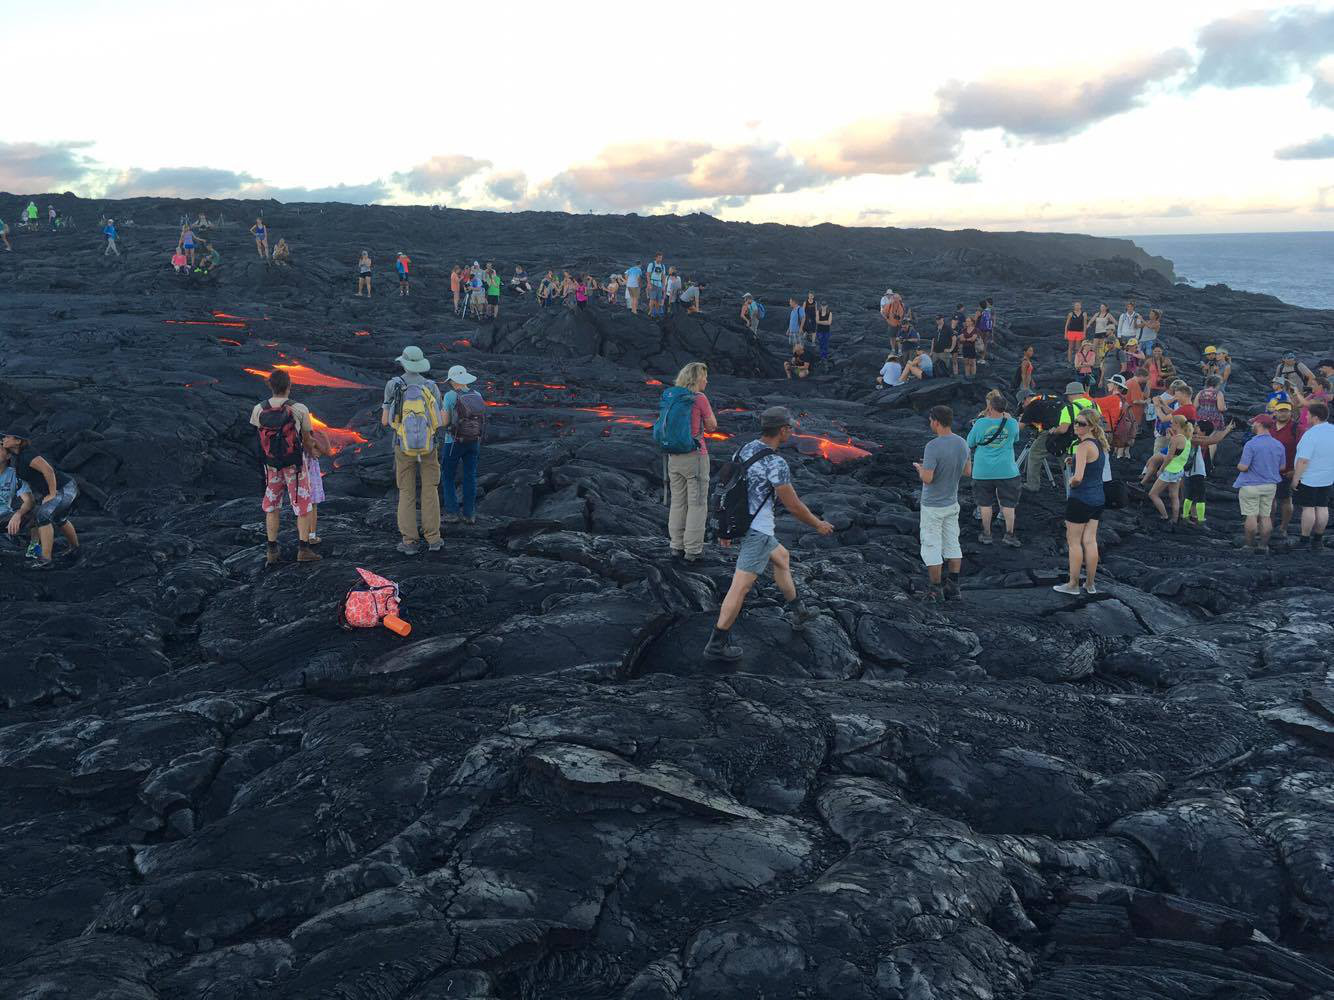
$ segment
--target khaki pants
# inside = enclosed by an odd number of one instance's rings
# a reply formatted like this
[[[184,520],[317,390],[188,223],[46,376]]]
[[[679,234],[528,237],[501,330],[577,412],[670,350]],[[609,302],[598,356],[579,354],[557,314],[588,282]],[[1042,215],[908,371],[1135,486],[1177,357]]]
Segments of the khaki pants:
[[[417,475],[420,468],[421,486],[421,533],[428,543],[439,542],[441,535],[440,490],[441,471],[438,452],[433,451],[420,459],[404,456],[396,450],[394,455],[396,483],[399,491],[397,518],[400,535],[404,541],[415,542],[418,538],[417,511]]]
[[[1047,442],[1050,436],[1050,431],[1044,430],[1036,435],[1031,445],[1027,461],[1026,474],[1026,484],[1030,490],[1036,490],[1040,488],[1043,462],[1048,456]]]
[[[668,471],[671,500],[669,518],[669,535],[671,549],[697,556],[702,550],[706,529],[709,486],[709,458],[706,452],[693,452],[688,454],[668,455]]]

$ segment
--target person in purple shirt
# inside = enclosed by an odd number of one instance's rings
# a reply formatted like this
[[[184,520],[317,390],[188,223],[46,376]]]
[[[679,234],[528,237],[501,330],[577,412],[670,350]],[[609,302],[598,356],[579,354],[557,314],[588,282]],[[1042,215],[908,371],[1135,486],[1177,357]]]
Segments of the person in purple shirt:
[[[1245,543],[1247,552],[1265,554],[1269,553],[1269,541],[1272,530],[1272,508],[1286,455],[1284,446],[1270,434],[1275,421],[1269,414],[1260,414],[1251,418],[1251,427],[1254,435],[1244,446],[1237,466],[1239,474],[1233,485],[1238,488],[1240,511],[1244,518]]]

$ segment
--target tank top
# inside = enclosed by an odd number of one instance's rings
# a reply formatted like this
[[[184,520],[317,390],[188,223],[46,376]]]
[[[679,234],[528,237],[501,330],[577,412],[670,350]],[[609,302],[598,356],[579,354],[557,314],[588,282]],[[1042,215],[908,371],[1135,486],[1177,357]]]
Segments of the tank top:
[[[1197,414],[1199,418],[1210,420],[1214,430],[1220,429],[1221,413],[1217,408],[1218,394],[1216,389],[1206,389],[1201,391],[1198,397]]]
[[[1094,443],[1098,453],[1094,462],[1086,463],[1083,478],[1079,485],[1071,488],[1069,498],[1078,500],[1091,507],[1102,507],[1105,502],[1103,472],[1106,461],[1106,454],[1095,439]]]
[[[1086,314],[1081,312],[1079,315],[1072,314],[1067,323],[1067,330],[1082,332],[1085,330]]]
[[[1175,473],[1182,472],[1185,468],[1192,455],[1193,448],[1188,442],[1186,448],[1166,465],[1163,471],[1169,473]]]
[[[817,322],[818,326],[827,329],[832,325],[832,320],[831,311],[827,308],[817,311]]]

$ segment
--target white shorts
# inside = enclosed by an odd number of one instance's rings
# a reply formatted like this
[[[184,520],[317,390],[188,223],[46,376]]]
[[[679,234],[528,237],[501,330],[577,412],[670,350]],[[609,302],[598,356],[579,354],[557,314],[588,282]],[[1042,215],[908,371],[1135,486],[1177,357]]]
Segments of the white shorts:
[[[947,507],[937,507],[921,506],[920,511],[920,537],[922,562],[927,566],[941,565],[946,559],[962,559],[962,553],[959,542],[959,506],[957,502]]]

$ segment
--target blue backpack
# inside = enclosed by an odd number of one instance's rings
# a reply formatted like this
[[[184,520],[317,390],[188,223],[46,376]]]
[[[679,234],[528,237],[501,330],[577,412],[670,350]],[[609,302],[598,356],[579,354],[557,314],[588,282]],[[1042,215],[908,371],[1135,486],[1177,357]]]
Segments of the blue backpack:
[[[993,328],[993,322],[991,310],[988,308],[983,310],[979,318],[979,330],[983,332],[991,332]]]
[[[669,387],[662,392],[659,415],[653,427],[653,438],[663,451],[669,454],[686,454],[699,449],[699,442],[691,434],[691,413],[695,399],[695,393],[685,387]]]

